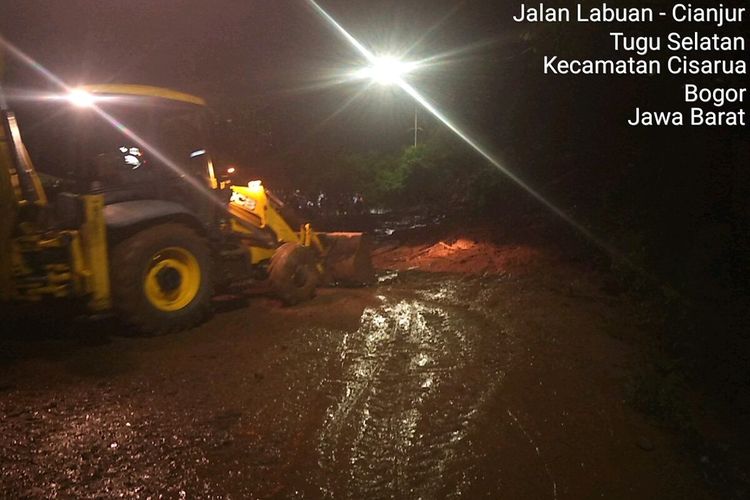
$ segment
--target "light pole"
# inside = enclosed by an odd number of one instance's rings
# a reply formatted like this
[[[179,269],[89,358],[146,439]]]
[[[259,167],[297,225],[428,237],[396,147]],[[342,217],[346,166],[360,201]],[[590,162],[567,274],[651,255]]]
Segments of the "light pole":
[[[418,107],[415,103],[414,110],[414,147],[416,148],[418,144],[418,129],[419,131],[418,124]]]
[[[416,148],[419,143],[419,132],[423,132],[425,130],[419,126],[419,105],[415,103],[414,106],[414,128],[411,128],[408,130],[409,132],[414,131],[414,147]]]
[[[418,137],[419,139],[418,133],[425,130],[419,126],[419,105],[415,102],[414,109],[414,147],[417,147],[418,143]]]

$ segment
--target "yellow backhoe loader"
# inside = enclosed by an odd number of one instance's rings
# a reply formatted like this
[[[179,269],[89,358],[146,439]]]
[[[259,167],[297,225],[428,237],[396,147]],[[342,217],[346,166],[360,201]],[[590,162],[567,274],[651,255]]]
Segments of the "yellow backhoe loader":
[[[126,322],[145,332],[175,331],[192,326],[206,318],[215,290],[265,281],[285,304],[294,304],[312,298],[319,283],[365,284],[373,277],[367,237],[360,233],[318,233],[307,222],[294,220],[282,203],[257,180],[245,186],[229,186],[216,176],[211,155],[211,122],[202,98],[167,89],[135,85],[93,85],[47,100],[29,125],[28,151],[14,112],[2,110],[0,137],[0,299],[7,301],[42,301],[67,297],[85,303],[90,312],[114,311]],[[43,171],[55,175],[38,174],[32,162],[32,155]]]

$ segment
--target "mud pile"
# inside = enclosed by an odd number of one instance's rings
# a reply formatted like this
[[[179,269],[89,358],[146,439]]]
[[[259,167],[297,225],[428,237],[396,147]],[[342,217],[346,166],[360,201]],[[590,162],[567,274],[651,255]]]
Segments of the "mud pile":
[[[521,273],[549,257],[537,248],[520,244],[510,244],[506,245],[495,243],[480,238],[461,237],[444,239],[435,243],[409,244],[400,245],[387,244],[375,250],[373,257],[376,268],[394,270],[410,270],[415,269],[432,272],[453,272],[477,275],[490,274]]]

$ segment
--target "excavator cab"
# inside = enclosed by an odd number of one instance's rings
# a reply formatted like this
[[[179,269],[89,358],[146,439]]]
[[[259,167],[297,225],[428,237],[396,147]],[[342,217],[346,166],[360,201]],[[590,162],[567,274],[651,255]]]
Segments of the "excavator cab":
[[[58,184],[79,194],[102,194],[107,205],[128,201],[154,199],[186,204],[191,207],[204,224],[210,224],[215,206],[207,195],[215,185],[213,167],[209,153],[210,137],[206,110],[197,98],[179,93],[155,96],[152,87],[100,85],[79,88],[71,99],[51,99],[36,106],[35,125],[24,135],[37,165],[43,165]]]

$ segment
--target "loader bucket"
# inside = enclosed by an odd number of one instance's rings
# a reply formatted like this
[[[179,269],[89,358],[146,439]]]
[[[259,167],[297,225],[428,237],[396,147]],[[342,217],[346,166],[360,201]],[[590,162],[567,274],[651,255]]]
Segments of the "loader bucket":
[[[364,285],[374,282],[374,272],[371,255],[372,245],[370,237],[364,233],[344,232],[322,233],[317,234],[325,250],[324,273],[324,281],[346,285]]]

